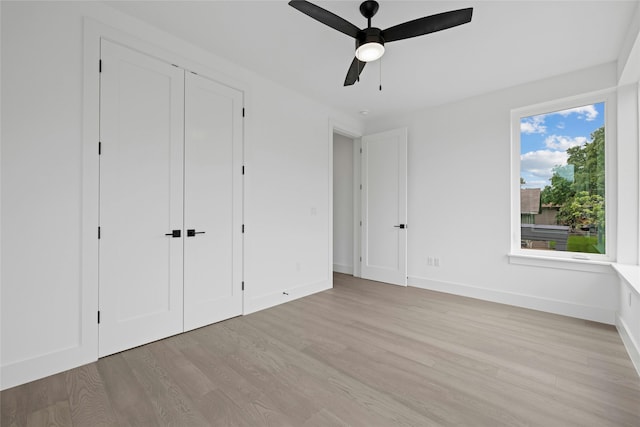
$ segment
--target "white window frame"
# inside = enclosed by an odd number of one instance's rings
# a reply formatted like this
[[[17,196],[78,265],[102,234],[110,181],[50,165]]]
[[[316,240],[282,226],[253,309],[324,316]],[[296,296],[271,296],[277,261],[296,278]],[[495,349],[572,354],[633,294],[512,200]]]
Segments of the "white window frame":
[[[509,256],[510,263],[585,271],[608,271],[609,265],[616,260],[615,250],[616,246],[617,228],[616,153],[617,140],[616,135],[616,95],[615,88],[592,93],[543,103],[511,110],[511,246]],[[605,213],[606,235],[605,254],[591,254],[562,251],[521,249],[520,189],[521,163],[520,123],[522,118],[538,115],[601,102],[604,102],[605,124]]]

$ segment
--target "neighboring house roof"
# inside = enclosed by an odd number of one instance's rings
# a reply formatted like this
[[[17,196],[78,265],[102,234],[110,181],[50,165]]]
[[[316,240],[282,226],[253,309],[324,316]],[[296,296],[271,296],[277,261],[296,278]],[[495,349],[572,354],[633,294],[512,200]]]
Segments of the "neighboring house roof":
[[[521,214],[540,214],[540,206],[541,189],[537,188],[529,188],[525,189],[520,189],[520,206]]]

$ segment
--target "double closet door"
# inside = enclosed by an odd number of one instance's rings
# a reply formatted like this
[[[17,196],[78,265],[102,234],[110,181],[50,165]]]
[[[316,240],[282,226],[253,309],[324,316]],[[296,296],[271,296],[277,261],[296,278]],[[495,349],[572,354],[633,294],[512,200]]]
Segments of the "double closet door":
[[[100,128],[99,309],[99,353],[100,357],[242,314],[242,92],[104,39],[101,43]]]

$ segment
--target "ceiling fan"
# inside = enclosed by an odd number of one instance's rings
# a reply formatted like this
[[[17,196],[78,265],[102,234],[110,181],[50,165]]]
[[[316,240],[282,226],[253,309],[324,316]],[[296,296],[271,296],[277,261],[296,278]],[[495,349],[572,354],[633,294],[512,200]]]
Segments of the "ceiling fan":
[[[385,52],[384,44],[390,42],[411,38],[447,29],[470,22],[472,17],[473,8],[460,9],[428,16],[403,23],[383,30],[371,26],[371,18],[378,12],[379,4],[373,0],[364,1],[360,6],[360,12],[367,20],[368,24],[367,28],[361,29],[344,19],[314,4],[304,0],[290,0],[289,5],[322,23],[345,34],[354,38],[356,42],[355,56],[348,71],[344,82],[344,86],[352,85],[357,81],[366,63],[379,59]]]

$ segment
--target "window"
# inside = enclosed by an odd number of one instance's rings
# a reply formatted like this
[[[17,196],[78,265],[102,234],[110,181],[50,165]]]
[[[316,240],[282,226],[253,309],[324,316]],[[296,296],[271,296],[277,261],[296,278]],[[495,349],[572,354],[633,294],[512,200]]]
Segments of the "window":
[[[523,255],[536,255],[578,259],[609,260],[607,240],[610,232],[607,186],[607,167],[610,133],[607,123],[607,101],[603,95],[596,99],[560,102],[540,107],[517,111],[512,115],[514,176],[513,207],[514,214],[512,252]]]

